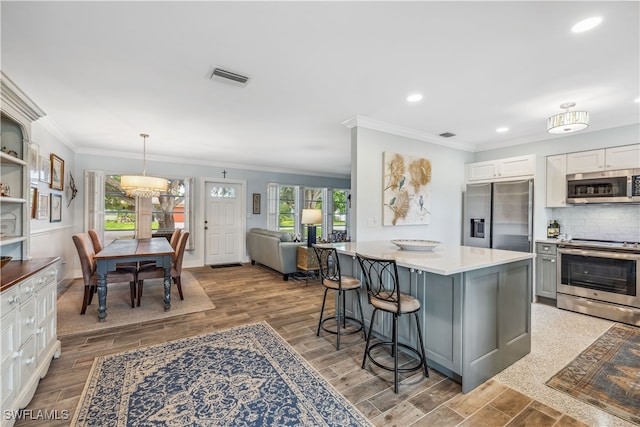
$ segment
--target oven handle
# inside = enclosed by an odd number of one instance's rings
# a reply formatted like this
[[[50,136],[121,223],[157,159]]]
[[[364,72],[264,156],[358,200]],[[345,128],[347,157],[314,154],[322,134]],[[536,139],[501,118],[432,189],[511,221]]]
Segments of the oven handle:
[[[608,258],[628,260],[640,260],[640,254],[630,253],[626,253],[610,251],[594,250],[582,249],[562,248],[558,248],[558,253],[563,254],[567,254],[585,256],[591,256],[604,258]]]

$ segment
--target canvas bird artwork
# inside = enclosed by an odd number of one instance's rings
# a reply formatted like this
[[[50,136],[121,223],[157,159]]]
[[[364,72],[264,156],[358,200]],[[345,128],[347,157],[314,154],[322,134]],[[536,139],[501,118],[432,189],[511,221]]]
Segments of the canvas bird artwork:
[[[383,152],[384,174],[383,201],[383,225],[406,225],[429,224],[431,215],[430,204],[430,186],[432,171],[431,163],[428,159],[388,152]]]

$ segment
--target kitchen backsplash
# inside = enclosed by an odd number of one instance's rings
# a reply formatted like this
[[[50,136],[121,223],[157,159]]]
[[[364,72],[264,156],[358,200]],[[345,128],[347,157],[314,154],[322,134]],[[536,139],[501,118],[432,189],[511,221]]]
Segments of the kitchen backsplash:
[[[583,205],[552,209],[552,219],[556,219],[561,227],[560,234],[570,234],[572,238],[640,242],[640,205],[634,204],[617,204],[615,205]]]

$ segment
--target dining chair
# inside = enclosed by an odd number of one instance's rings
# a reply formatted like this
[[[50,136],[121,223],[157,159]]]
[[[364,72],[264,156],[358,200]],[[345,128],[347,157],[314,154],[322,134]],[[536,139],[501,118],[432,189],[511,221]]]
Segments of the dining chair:
[[[176,228],[172,234],[171,238],[170,239],[170,243],[175,252],[175,250],[176,250],[179,238],[181,234],[182,230],[178,228]]]
[[[103,241],[102,240],[98,233],[95,229],[89,229],[87,232],[91,239],[95,253],[101,252],[104,247]],[[138,266],[138,262],[127,262],[125,263],[117,263],[117,268],[123,270],[127,270],[135,274],[137,273]]]
[[[184,300],[181,282],[181,273],[184,253],[189,235],[190,232],[182,231],[179,237],[175,254],[172,258],[171,275],[172,280],[176,284],[179,294],[181,300]],[[137,304],[140,305],[143,291],[143,281],[147,279],[160,278],[164,278],[164,268],[153,265],[144,265],[137,272],[138,286]]]
[[[377,366],[383,369],[394,372],[394,393],[398,394],[398,381],[399,373],[412,372],[423,368],[425,377],[429,377],[426,355],[424,348],[423,339],[418,312],[420,308],[420,301],[411,295],[400,292],[400,282],[395,260],[376,258],[356,254],[366,284],[369,304],[373,307],[369,331],[367,337],[362,366],[364,370],[368,359]],[[379,310],[391,314],[393,318],[391,331],[392,337],[390,341],[383,341],[370,345],[371,335],[376,315]],[[418,344],[414,347],[398,341],[398,318],[404,314],[414,314],[417,330]],[[380,347],[390,347],[394,363],[393,367],[379,363],[371,352]],[[409,354],[417,357],[417,363],[406,367],[399,367],[398,354],[399,347],[404,349]]]
[[[79,256],[85,289],[84,288],[83,306],[82,304],[81,314],[85,314],[87,306],[90,305],[94,294],[96,292],[98,279],[96,269],[95,252],[92,240],[88,233],[76,233],[72,238],[77,250]],[[125,269],[117,268],[116,270],[108,273],[107,278],[107,284],[129,282],[130,286],[131,302],[131,307],[135,308],[136,284],[136,273],[130,269]]]
[[[359,290],[361,286],[361,282],[356,278],[342,275],[337,251],[334,247],[313,245],[313,248],[317,257],[321,282],[325,288],[322,306],[317,331],[319,337],[321,329],[329,333],[336,334],[336,344],[337,350],[340,350],[340,341],[341,335],[349,335],[357,333],[363,330],[364,326],[364,319]],[[356,293],[357,302],[360,313],[360,320],[353,317],[346,316],[345,309],[346,292],[351,291]],[[335,315],[324,317],[324,311],[328,290],[337,291],[337,301],[334,314]],[[336,325],[335,329],[325,326],[325,322],[334,321]],[[347,320],[355,326],[347,329]],[[367,333],[363,332],[365,340]]]

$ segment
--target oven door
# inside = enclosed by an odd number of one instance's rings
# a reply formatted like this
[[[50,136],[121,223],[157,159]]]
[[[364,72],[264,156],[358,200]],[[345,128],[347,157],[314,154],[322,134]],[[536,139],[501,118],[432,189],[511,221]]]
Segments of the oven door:
[[[558,248],[559,258],[557,276],[558,292],[591,299],[640,308],[640,277],[638,273],[638,265],[640,261],[640,254],[609,251],[603,250],[590,250],[570,248]]]

